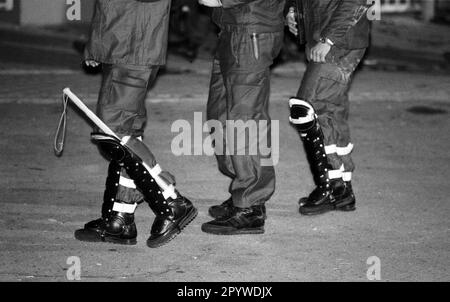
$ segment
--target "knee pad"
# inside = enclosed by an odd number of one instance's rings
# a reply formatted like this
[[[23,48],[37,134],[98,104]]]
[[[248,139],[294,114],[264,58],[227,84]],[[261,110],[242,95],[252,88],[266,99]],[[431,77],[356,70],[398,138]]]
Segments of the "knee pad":
[[[106,156],[108,160],[113,161],[121,163],[126,156],[128,152],[124,146],[123,146],[118,138],[102,133],[92,133],[91,138],[98,146],[102,154]]]
[[[289,100],[290,114],[290,119],[289,117],[290,122],[296,126],[299,131],[304,133],[311,129],[315,126],[317,120],[317,116],[315,111],[313,107],[309,102],[296,98],[292,98]]]

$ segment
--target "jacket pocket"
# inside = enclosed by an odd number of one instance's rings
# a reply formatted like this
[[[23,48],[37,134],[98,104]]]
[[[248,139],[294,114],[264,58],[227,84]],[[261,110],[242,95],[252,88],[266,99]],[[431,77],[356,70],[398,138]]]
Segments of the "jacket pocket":
[[[271,65],[273,60],[277,57],[280,52],[283,45],[283,41],[284,33],[261,33],[256,35],[253,39],[250,35],[251,47],[254,59],[258,61],[269,62]]]

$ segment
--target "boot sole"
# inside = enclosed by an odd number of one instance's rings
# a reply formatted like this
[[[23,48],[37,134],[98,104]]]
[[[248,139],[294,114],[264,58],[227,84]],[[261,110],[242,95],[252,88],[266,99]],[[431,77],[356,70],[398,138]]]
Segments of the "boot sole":
[[[124,245],[136,245],[137,243],[137,238],[127,239],[115,238],[110,236],[102,237],[99,232],[84,230],[86,229],[81,229],[76,231],[75,230],[74,236],[77,240],[85,242],[98,243],[110,243]]]
[[[204,223],[201,228],[203,232],[216,235],[242,235],[259,234],[263,234],[265,231],[263,225],[262,227],[254,228],[230,229],[232,228],[226,229],[218,227],[216,228],[209,225],[206,226]]]
[[[173,226],[172,229],[167,232],[163,235],[157,238],[152,240],[148,239],[147,242],[147,246],[151,248],[157,248],[162,246],[166,244],[172,240],[179,234],[181,233],[184,228],[188,225],[197,217],[198,213],[197,209],[193,207],[190,210],[185,216],[178,224]]]

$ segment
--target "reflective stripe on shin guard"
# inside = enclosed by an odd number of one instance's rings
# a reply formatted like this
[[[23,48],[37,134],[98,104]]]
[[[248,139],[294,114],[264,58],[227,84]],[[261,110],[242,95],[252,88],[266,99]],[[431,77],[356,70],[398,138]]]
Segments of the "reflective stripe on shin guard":
[[[328,173],[328,178],[331,179],[338,179],[342,178],[343,174],[342,170],[329,170]]]
[[[174,186],[165,182],[159,175],[161,173],[161,169],[157,164],[152,168],[146,163],[127,146],[127,139],[120,141],[116,138],[111,136],[98,133],[100,134],[93,134],[92,137],[93,141],[98,144],[101,150],[107,155],[117,160],[126,171],[129,177],[133,180],[135,185],[139,189],[154,212],[159,215],[171,215],[171,209],[168,205],[169,200],[178,198]]]
[[[113,211],[121,213],[134,214],[135,211],[137,207],[137,203],[131,204],[121,203],[115,202],[112,209]]]
[[[339,179],[343,178],[344,172],[344,165],[340,165],[342,166],[338,169],[334,170],[329,170],[328,173],[328,177],[330,180],[333,179]]]
[[[333,154],[337,152],[337,148],[336,145],[332,144],[334,145],[331,145],[325,146],[325,153],[328,155]]]
[[[353,150],[354,145],[350,143],[345,147],[337,147],[337,145],[335,144],[325,146],[325,150],[326,154],[337,154],[338,156],[342,156],[349,155]]]
[[[119,186],[120,185],[124,187],[132,189],[136,189],[136,186],[133,180],[122,176],[120,176],[119,182]]]
[[[352,153],[354,146],[352,143],[350,143],[345,147],[336,147],[336,151],[337,155],[342,156],[348,155]]]

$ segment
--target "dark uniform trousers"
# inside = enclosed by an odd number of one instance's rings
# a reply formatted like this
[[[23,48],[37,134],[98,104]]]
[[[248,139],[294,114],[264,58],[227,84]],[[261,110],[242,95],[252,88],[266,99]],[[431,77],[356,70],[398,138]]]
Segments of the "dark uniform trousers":
[[[326,59],[326,63],[321,63],[309,62],[300,87],[297,97],[311,103],[316,111],[320,125],[324,134],[324,140],[326,152],[330,163],[334,170],[340,170],[343,172],[353,172],[355,167],[351,157],[351,153],[353,146],[351,140],[348,122],[349,112],[349,98],[348,93],[353,73],[365,53],[365,49],[349,50],[338,49],[334,47]]]
[[[253,38],[249,32],[244,27],[234,26],[224,26],[219,36],[219,43],[213,65],[207,109],[207,120],[219,120],[224,128],[220,129],[213,129],[213,131],[221,131],[224,139],[223,144],[224,148],[222,153],[216,153],[219,169],[225,175],[231,178],[230,192],[232,197],[234,206],[243,208],[261,204],[269,200],[275,189],[275,174],[273,164],[262,164],[263,158],[267,160],[267,156],[262,156],[258,145],[263,141],[267,141],[270,148],[270,140],[271,122],[269,114],[270,79],[270,66],[282,47],[283,37],[283,32],[267,33],[262,33]],[[227,121],[257,122],[265,121],[268,127],[258,127],[258,137],[251,136],[251,131],[239,130],[232,144],[226,139],[231,137],[227,131]],[[238,140],[242,140],[245,135],[245,146],[239,146]],[[250,150],[257,150],[254,155]],[[217,152],[218,142],[215,142]]]
[[[142,137],[147,120],[147,113],[145,101],[148,89],[152,84],[156,77],[159,68],[158,66],[146,67],[142,67],[105,64],[103,67],[103,78],[97,106],[97,115],[121,138],[125,136]],[[141,193],[137,190],[126,186],[120,185],[116,198],[126,203],[134,203],[141,202],[143,198]],[[169,172],[163,171],[160,175],[168,184],[175,184],[175,179]],[[153,162],[147,163],[152,167],[157,164],[156,160],[153,155]],[[121,173],[123,177],[129,178],[123,168]]]

